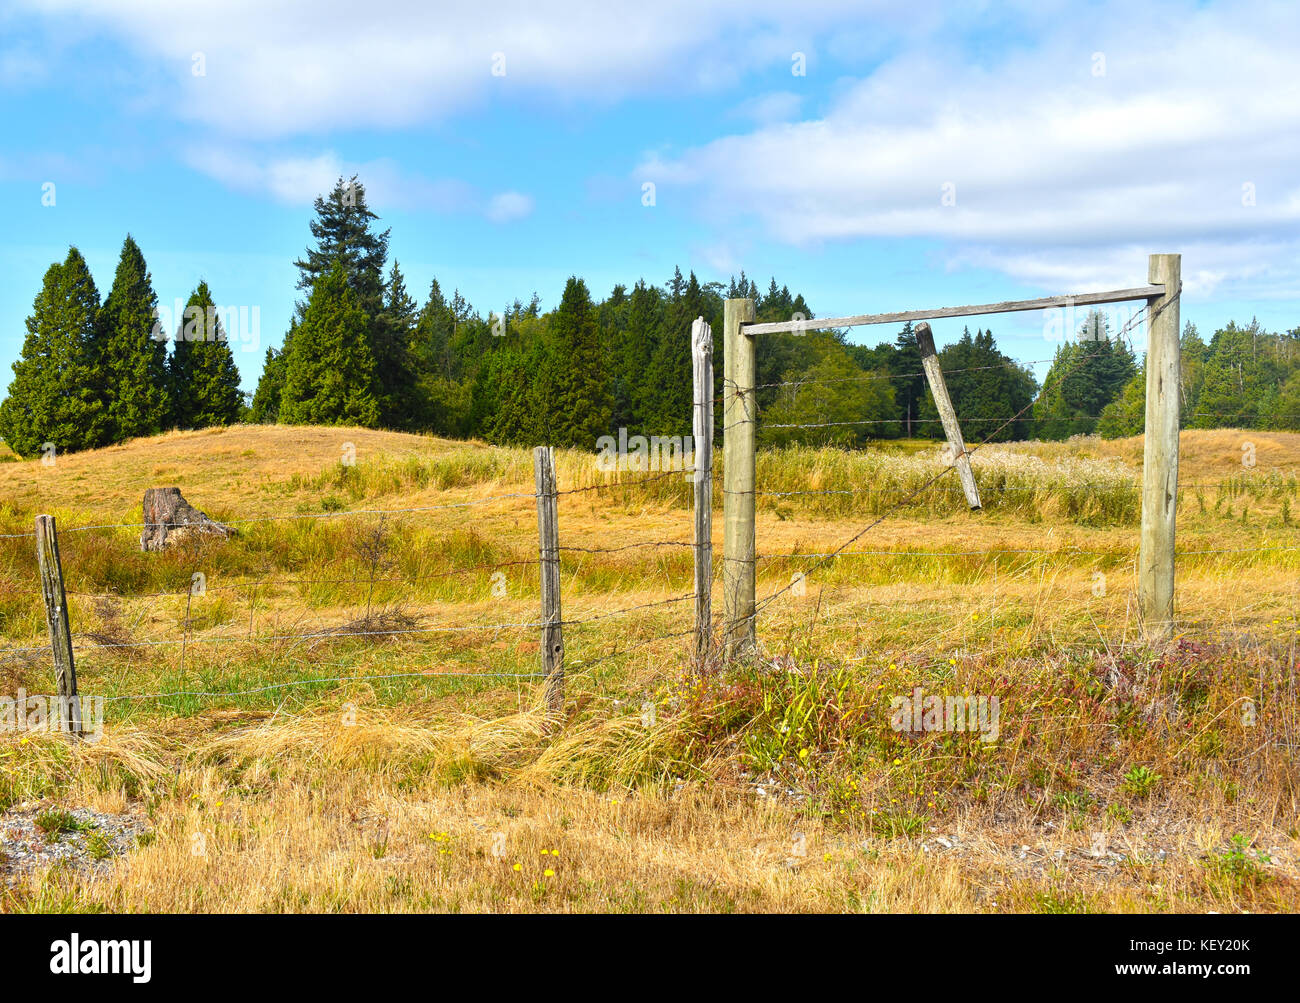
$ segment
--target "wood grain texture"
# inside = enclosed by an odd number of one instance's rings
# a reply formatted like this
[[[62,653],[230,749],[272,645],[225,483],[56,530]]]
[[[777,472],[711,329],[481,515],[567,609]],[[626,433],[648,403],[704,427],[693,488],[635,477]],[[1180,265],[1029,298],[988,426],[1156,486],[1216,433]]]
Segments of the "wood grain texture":
[[[755,562],[755,432],[757,416],[755,384],[756,358],[754,338],[742,330],[742,326],[756,317],[755,301],[746,298],[726,299],[724,306],[724,388],[723,411],[724,433],[724,545],[723,578],[726,630],[724,645],[726,658],[742,657],[754,650],[756,637],[755,608],[756,573]]]
[[[1168,640],[1173,634],[1175,606],[1175,530],[1178,484],[1180,404],[1180,318],[1181,256],[1177,254],[1156,254],[1149,257],[1149,280],[1162,286],[1163,294],[1150,300],[1149,309],[1142,503],[1138,572],[1139,611],[1145,636],[1154,641]]]
[[[714,412],[713,341],[711,327],[700,317],[693,322],[691,335],[693,383],[694,501],[694,572],[697,662],[702,666],[708,663],[712,642],[711,620],[712,556],[712,472]]]
[[[953,456],[953,464],[956,469],[969,505],[972,510],[980,509],[982,505],[955,409],[948,393],[937,354],[930,325],[924,322],[917,325],[914,330],[921,354],[923,368]]]
[[[545,682],[548,714],[554,723],[562,717],[564,698],[564,652],[561,611],[557,492],[553,450],[545,445],[534,448],[534,462],[539,542],[541,601],[541,620],[540,657]]]

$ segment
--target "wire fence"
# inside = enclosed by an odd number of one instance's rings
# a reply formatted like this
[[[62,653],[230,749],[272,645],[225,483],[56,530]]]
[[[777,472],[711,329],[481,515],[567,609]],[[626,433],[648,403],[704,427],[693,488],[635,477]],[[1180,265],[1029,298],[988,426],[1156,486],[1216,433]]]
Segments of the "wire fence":
[[[464,668],[445,652],[424,653],[425,666],[402,671],[373,671],[373,660],[361,659],[356,672],[299,677],[249,685],[189,685],[185,657],[196,650],[240,646],[279,657],[299,647],[313,657],[329,642],[492,637],[494,642],[505,631],[519,645],[531,634],[558,627],[582,642],[566,654],[563,664],[588,680],[596,667],[699,633],[699,625],[686,625],[679,609],[701,598],[696,589],[610,609],[594,604],[554,619],[543,615],[427,623],[425,613],[396,615],[389,603],[372,601],[377,588],[396,590],[407,599],[430,584],[544,568],[547,562],[650,553],[698,552],[712,540],[653,539],[622,542],[613,527],[596,540],[571,542],[565,533],[555,548],[539,547],[538,556],[485,561],[414,575],[288,576],[274,574],[181,589],[66,589],[63,594],[80,600],[122,604],[185,600],[185,614],[169,636],[136,638],[109,631],[71,633],[69,650],[88,658],[178,649],[175,687],[113,693],[104,700],[117,703],[174,700],[234,700],[311,687],[365,685],[402,680],[436,681],[440,679],[550,681],[545,668],[504,672],[486,659],[476,668]],[[775,569],[781,562],[798,564],[798,572],[754,601],[752,620],[771,610],[776,602],[840,560],[997,562],[1005,558],[1050,561],[1085,570],[1084,563],[1137,562],[1135,540],[1102,548],[1065,543],[1056,546],[920,547],[900,544],[870,548],[856,546],[889,521],[904,518],[913,505],[958,469],[951,458],[915,485],[736,490],[719,483],[710,458],[708,480],[720,497],[741,494],[773,499],[832,497],[889,501],[884,509],[828,546],[752,553],[751,562]],[[279,589],[358,588],[369,588],[364,614],[339,623],[254,628],[256,593]],[[478,521],[494,518],[532,519],[532,514],[509,506],[541,498],[541,487],[427,505],[266,515],[226,520],[224,526],[239,527],[292,521],[377,520],[381,527],[391,518],[503,506],[500,511],[475,514]],[[211,593],[247,593],[250,607],[248,632],[210,633],[196,629],[191,605],[196,596]],[[671,478],[702,474],[694,466],[554,490],[551,498],[641,490]],[[1010,415],[961,418],[961,423],[988,426],[978,444],[962,451],[968,459],[993,443],[1004,430],[1020,422],[1056,420],[1028,418],[1033,400]],[[1253,546],[1183,547],[1178,557],[1251,556],[1300,551],[1300,546],[1263,539]],[[790,430],[898,424],[897,418],[795,423],[763,423],[755,402],[752,417],[728,420],[723,436],[744,424]],[[1101,650],[1111,654],[1143,646],[1141,638],[1106,638],[1099,629],[1095,640],[1051,642],[1052,651]],[[817,380],[779,381],[745,389],[791,388],[796,391],[845,382],[927,378],[920,372]],[[1234,494],[1254,488],[1245,474],[1221,481],[1194,480],[1179,485],[1180,489]],[[157,528],[157,523],[121,522],[59,527],[64,536]],[[1069,482],[1068,492],[1142,492],[1138,482]],[[0,647],[0,658],[54,654],[53,643]],[[587,627],[617,622],[630,624],[610,637],[581,638]],[[704,626],[710,637],[728,628],[724,616]],[[1153,320],[1144,306],[1116,336],[1121,337],[1140,319]],[[33,539],[37,532],[0,534],[4,540]],[[190,666],[193,676],[213,675],[208,667]],[[918,425],[944,423],[942,418],[912,419]],[[1080,355],[1073,362],[1077,366],[1100,355]],[[1000,368],[984,365],[945,374]],[[1286,472],[1287,486],[1298,482],[1295,472]],[[671,621],[665,628],[655,619],[666,614]]]

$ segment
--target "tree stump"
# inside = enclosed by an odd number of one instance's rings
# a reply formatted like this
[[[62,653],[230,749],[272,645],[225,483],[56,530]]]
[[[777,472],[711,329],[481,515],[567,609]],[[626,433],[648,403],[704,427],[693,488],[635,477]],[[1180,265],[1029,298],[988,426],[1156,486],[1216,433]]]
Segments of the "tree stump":
[[[143,518],[144,526],[141,537],[141,547],[143,551],[160,551],[197,534],[210,534],[227,538],[235,531],[230,527],[217,522],[187,502],[177,487],[146,489],[143,501]]]

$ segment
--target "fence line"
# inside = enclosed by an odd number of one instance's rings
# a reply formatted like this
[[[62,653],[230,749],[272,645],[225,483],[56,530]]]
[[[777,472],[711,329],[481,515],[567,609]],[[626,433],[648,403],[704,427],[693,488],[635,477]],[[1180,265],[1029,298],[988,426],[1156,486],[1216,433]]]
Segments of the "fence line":
[[[222,635],[191,638],[188,605],[182,637],[103,642],[79,633],[67,650],[87,651],[181,646],[183,653],[189,644],[264,644],[373,637],[539,630],[540,668],[531,672],[431,670],[299,679],[225,692],[202,689],[115,695],[109,701],[249,696],[298,686],[446,676],[543,680],[550,722],[561,719],[566,671],[563,632],[643,611],[696,602],[695,622],[689,629],[673,630],[628,643],[616,636],[608,652],[570,662],[588,672],[595,666],[653,644],[694,635],[700,665],[710,656],[713,634],[709,602],[712,591],[712,414],[713,410],[712,335],[701,319],[692,326],[693,380],[692,415],[696,441],[708,444],[686,469],[563,489],[558,486],[552,449],[539,446],[534,452],[535,491],[490,495],[459,502],[394,509],[364,509],[235,519],[229,525],[434,512],[532,497],[538,509],[538,558],[489,563],[413,577],[265,580],[212,586],[208,591],[323,585],[416,585],[489,570],[537,565],[540,573],[540,616],[507,622],[417,625],[363,629],[371,616],[319,630],[253,635]],[[961,550],[850,550],[857,541],[927,492],[1017,421],[1058,421],[1025,416],[1033,400],[1008,417],[966,418],[967,423],[999,423],[977,446],[966,448],[954,412],[938,418],[910,419],[918,424],[941,423],[954,450],[953,460],[917,486],[897,493],[891,506],[831,551],[755,552],[754,497],[885,495],[886,489],[857,488],[762,491],[755,486],[754,427],[759,424],[755,391],[763,388],[807,386],[868,380],[926,378],[937,400],[946,374],[1026,365],[1009,360],[998,365],[940,372],[933,352],[920,345],[926,364],[923,372],[754,385],[753,333],[790,328],[787,324],[754,324],[752,300],[727,300],[724,385],[724,482],[722,486],[725,532],[722,588],[728,603],[725,654],[757,654],[754,631],[758,613],[810,575],[839,558],[862,557],[931,559],[1010,556],[1070,559],[1089,557],[1134,559],[1136,568],[1147,565],[1146,535],[1135,554],[1128,545],[1111,550],[1008,548]],[[695,489],[694,540],[656,540],[597,546],[560,543],[561,496],[641,487],[691,474]],[[564,618],[560,609],[561,554],[600,555],[671,548],[693,548],[696,570],[692,591],[676,596]],[[1169,282],[1120,292],[1142,294],[1147,302],[1120,330],[1117,339],[1143,318],[1152,328],[1170,306],[1175,333],[1181,285],[1175,265]],[[789,583],[756,600],[756,564],[782,560],[813,561]],[[1298,551],[1298,545],[1174,551],[1170,533],[1165,557]],[[87,598],[124,599],[195,595],[195,589],[146,593],[62,592],[62,570],[58,571],[58,593]],[[898,418],[764,425],[775,430],[899,424]],[[1157,617],[1144,598],[1143,625],[1168,634],[1175,622],[1172,615]],[[1064,490],[1144,490],[1144,484],[1127,483],[1063,485]],[[148,522],[76,526],[63,532],[146,528]],[[1114,642],[1101,639],[1109,652],[1149,646],[1148,639]],[[1179,488],[1250,489],[1231,481],[1181,484]],[[0,653],[57,652],[57,639],[48,645],[0,649]],[[3,540],[39,536],[40,532],[0,535]],[[885,315],[863,315],[848,321],[865,324]],[[980,504],[971,484],[966,489],[973,509]],[[1071,361],[1077,366],[1100,355],[1082,355]],[[950,312],[913,312],[921,316],[951,316]],[[1175,422],[1173,456],[1176,465],[1177,429]],[[1052,643],[1053,649],[1068,650],[1072,645]],[[1162,472],[1169,463],[1156,457]],[[1011,308],[1030,309],[1027,301]],[[797,330],[815,329],[815,321]]]

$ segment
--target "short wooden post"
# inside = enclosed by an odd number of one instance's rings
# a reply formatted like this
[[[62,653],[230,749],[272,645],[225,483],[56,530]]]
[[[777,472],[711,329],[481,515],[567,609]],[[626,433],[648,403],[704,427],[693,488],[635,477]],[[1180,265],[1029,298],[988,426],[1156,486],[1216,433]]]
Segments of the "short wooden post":
[[[712,556],[712,471],[714,414],[713,401],[713,341],[711,327],[700,317],[693,322],[691,334],[693,373],[693,405],[694,567],[696,630],[696,659],[700,666],[706,666],[712,643],[711,618]]]
[[[546,690],[547,713],[553,724],[562,718],[564,696],[564,679],[558,532],[557,491],[553,450],[545,445],[534,448],[534,462],[539,538],[541,601],[541,622],[540,655]]]
[[[35,520],[35,533],[40,579],[45,606],[59,702],[60,728],[78,738],[82,732],[80,708],[71,639],[70,625],[59,552],[55,517],[48,515],[38,515]]]
[[[756,356],[753,336],[743,333],[741,325],[756,320],[756,308],[752,298],[726,299],[724,306],[724,560],[723,576],[726,626],[724,652],[728,659],[744,656],[754,649],[756,641],[755,606],[756,579],[755,558],[755,437],[757,406],[755,390]]]
[[[954,459],[954,463],[969,506],[972,510],[981,509],[981,501],[956,413],[948,393],[937,354],[931,328],[927,322],[920,322],[914,329],[921,355],[923,368]]]
[[[1146,394],[1142,509],[1138,575],[1139,609],[1145,637],[1154,641],[1168,640],[1173,633],[1175,601],[1175,530],[1178,482],[1180,405],[1180,324],[1181,254],[1154,254],[1149,257],[1149,283],[1163,285],[1163,294],[1148,301],[1148,348],[1146,360]]]

